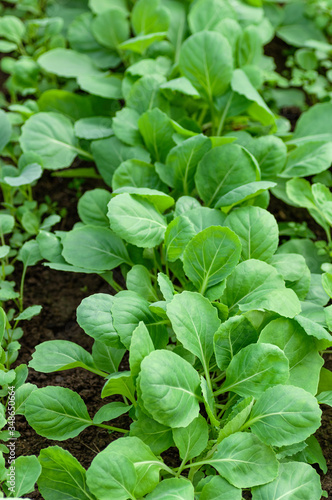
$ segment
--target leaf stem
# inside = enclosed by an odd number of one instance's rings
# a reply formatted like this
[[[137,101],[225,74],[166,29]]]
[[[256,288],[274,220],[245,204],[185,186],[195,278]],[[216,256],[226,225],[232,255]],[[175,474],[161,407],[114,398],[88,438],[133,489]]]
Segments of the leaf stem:
[[[129,432],[129,430],[124,429],[116,427],[110,426],[103,424],[98,424],[92,423],[92,425],[109,430],[114,431],[112,432],[117,432],[125,434]]]
[[[225,107],[222,114],[219,124],[216,136],[220,136],[223,129],[226,118],[233,98],[234,92],[232,91],[228,99]]]

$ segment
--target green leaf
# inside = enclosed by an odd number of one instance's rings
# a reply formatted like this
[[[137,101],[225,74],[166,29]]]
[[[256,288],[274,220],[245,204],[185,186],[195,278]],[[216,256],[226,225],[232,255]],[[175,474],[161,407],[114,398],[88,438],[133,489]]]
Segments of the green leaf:
[[[0,51],[3,53],[8,53],[13,51],[17,49],[17,44],[12,42],[8,42],[3,40],[0,40]]]
[[[168,427],[162,425],[146,415],[141,411],[138,410],[138,420],[133,422],[130,427],[130,436],[135,436],[141,439],[144,443],[148,445],[152,452],[158,455],[169,448],[174,445],[172,434],[172,430]]]
[[[30,456],[20,456],[15,459],[15,487],[14,485],[15,492],[12,491],[16,497],[20,497],[34,491],[36,481],[37,481],[42,469],[40,464],[36,456],[32,455]],[[12,487],[10,479],[8,479],[7,484],[8,488]]]
[[[317,395],[317,399],[320,404],[326,404],[330,406],[332,406],[332,390],[330,391],[324,391]]]
[[[77,81],[81,89],[93,95],[99,96],[108,99],[123,99],[122,90],[122,81],[118,75],[96,74],[98,75],[87,75],[79,75]]]
[[[202,415],[198,415],[187,427],[181,427],[173,430],[173,436],[175,444],[179,450],[180,457],[185,462],[186,462],[199,455],[204,451],[207,446],[209,434],[208,431],[208,426],[206,421]]]
[[[257,165],[250,153],[242,147],[235,144],[226,144],[226,145],[215,147],[205,155],[198,165],[195,179],[196,185],[200,198],[209,206],[216,206],[220,198],[225,195],[230,191],[238,187],[258,180],[258,170]]]
[[[25,242],[21,248],[20,247],[18,258],[19,261],[23,262],[24,266],[26,267],[35,265],[42,258],[39,250],[39,246],[36,240],[30,240],[26,242]]]
[[[264,262],[253,259],[250,259],[239,264],[227,279],[226,288],[221,300],[225,304],[229,307],[229,311],[234,315],[239,310],[243,312],[253,310],[266,310],[276,312],[281,315],[287,317],[293,317],[300,313],[301,309],[300,303],[294,291],[285,287],[284,281],[274,268]]]
[[[0,20],[0,36],[5,38],[10,41],[20,44],[25,33],[26,29],[24,23],[15,15],[3,15]]]
[[[42,309],[42,306],[38,305],[34,305],[36,306],[32,306],[28,307],[14,319],[17,321],[18,319],[19,321],[24,320],[29,320],[40,313]]]
[[[51,386],[34,390],[27,400],[25,406],[25,415],[31,427],[41,436],[61,441],[77,436],[82,431],[92,423],[84,403],[80,396],[75,392],[63,387]]]
[[[15,224],[15,219],[12,215],[0,213],[0,233],[3,235],[11,233],[13,231]]]
[[[112,313],[114,326],[120,337],[122,343],[129,349],[130,347],[132,333],[142,320],[143,321],[149,332],[155,347],[156,348],[162,348],[168,343],[168,334],[163,321],[150,310],[148,301],[134,292],[129,291],[125,291],[117,294],[114,298],[114,303],[112,307]]]
[[[188,95],[194,97],[199,97],[199,94],[195,88],[186,77],[179,77],[179,78],[173,79],[168,81],[160,86],[161,89],[168,89],[174,92],[178,92],[181,94]]]
[[[274,187],[278,184],[274,183],[265,181],[258,181],[256,182],[252,182],[242,186],[236,188],[224,195],[220,197],[218,201],[215,206],[217,208],[224,207],[228,209],[236,205],[241,204],[247,201],[257,197],[265,192],[269,189]]]
[[[29,366],[42,373],[50,373],[54,371],[59,371],[79,367],[86,368],[84,369],[94,368],[94,363],[91,355],[84,349],[80,346],[72,342],[65,340],[54,340],[44,342],[36,346],[36,349],[32,356],[32,360],[29,362]]]
[[[254,327],[246,317],[241,315],[233,317],[222,323],[214,335],[214,348],[217,365],[222,370],[226,369],[236,353],[240,352],[242,348],[257,341],[258,335]]]
[[[92,23],[92,32],[97,41],[102,45],[109,49],[117,49],[118,45],[129,37],[130,30],[126,12],[116,8],[111,9],[102,12],[95,17]]]
[[[42,167],[36,163],[31,163],[33,164],[26,165],[21,171],[17,171],[17,175],[13,176],[4,176],[4,182],[9,185],[13,187],[17,187],[26,185],[30,184],[36,180],[38,180],[42,175]]]
[[[251,83],[249,79],[244,71],[240,69],[235,69],[233,73],[231,84],[232,90],[243,96],[247,99],[252,102],[252,103],[248,110],[249,114],[255,119],[259,121],[264,125],[273,125],[275,122],[275,118],[273,113],[268,107],[260,95]]]
[[[174,132],[169,117],[158,108],[153,108],[155,109],[149,110],[142,114],[138,121],[138,127],[147,148],[154,160],[164,162],[170,149],[174,146],[173,135]]]
[[[121,371],[119,372],[113,373],[108,376],[107,380],[104,385],[101,393],[101,397],[104,398],[113,395],[121,395],[127,398],[134,403],[135,401],[134,395],[135,389],[132,377],[130,371]]]
[[[45,500],[57,500],[60,498],[67,498],[71,500],[93,500],[86,483],[86,471],[80,464],[77,459],[72,456],[68,451],[58,446],[53,446],[41,450],[39,457],[39,461],[42,467],[42,472],[38,480],[38,488],[40,492]]]
[[[15,398],[15,413],[18,415],[24,415],[25,411],[25,403],[27,399],[33,391],[37,389],[37,385],[29,383],[25,383],[16,389]]]
[[[317,174],[326,170],[330,167],[332,160],[332,142],[309,142],[300,145],[294,150],[289,153],[286,165],[280,176],[285,178],[300,177],[306,177],[312,175]]]
[[[113,191],[113,195],[128,193],[132,195],[136,195],[138,199],[144,199],[152,203],[161,213],[171,208],[174,204],[174,199],[170,196],[164,192],[152,189],[145,187],[141,187],[125,186]]]
[[[28,119],[22,128],[22,134],[19,140],[23,153],[33,152],[37,154],[42,158],[44,168],[54,170],[69,167],[79,152],[77,148],[77,140],[75,137],[72,125],[68,118],[58,113],[37,113]]]
[[[318,345],[320,349],[326,349],[332,345],[332,337],[330,333],[323,327],[318,323],[309,318],[306,317],[302,314],[300,314],[294,318],[301,326],[303,328],[307,335],[311,336],[320,341]]]
[[[127,250],[123,242],[116,233],[105,227],[99,227],[87,225],[87,226],[77,228],[67,233],[63,243],[63,255],[67,262],[75,266],[98,271],[111,270],[125,262],[129,264],[130,260]],[[76,252],[79,247],[81,252]]]
[[[127,274],[126,283],[127,289],[136,293],[149,301],[153,302],[159,300],[155,290],[152,285],[151,280],[151,276],[147,268],[142,265],[134,265]]]
[[[273,136],[262,136],[248,144],[247,149],[251,152],[258,162],[261,172],[261,180],[270,180],[275,178],[282,170],[286,162],[287,154],[287,148],[284,142],[279,137]]]
[[[165,219],[156,209],[152,203],[138,198],[127,193],[125,193],[113,198],[108,205],[109,210],[108,215],[112,229],[118,235],[126,241],[134,245],[145,248],[151,248],[160,244],[163,240],[167,224]]]
[[[95,363],[98,368],[109,373],[113,373],[117,371],[120,363],[125,353],[125,349],[120,348],[116,348],[108,346],[103,342],[95,341],[92,348],[92,353],[93,359]]]
[[[112,197],[111,193],[103,189],[97,188],[90,191],[86,191],[83,195],[78,201],[77,210],[80,218],[84,224],[98,226],[104,226],[109,227],[109,221],[107,216],[108,204]]]
[[[112,182],[113,191],[114,190],[125,186],[142,187],[160,190],[164,190],[164,186],[155,170],[155,167],[143,161],[137,160],[126,160],[115,170]]]
[[[199,401],[200,383],[199,376],[195,369],[185,360],[171,351],[163,350],[158,350],[151,353],[143,359],[141,364],[140,385],[144,406],[151,416],[160,423],[173,428],[180,427],[185,427],[191,423],[199,414]]]
[[[0,148],[0,152],[2,152],[4,148],[8,143],[11,137],[12,133],[12,127],[6,113],[2,110],[0,110],[0,126],[2,133],[1,131]]]
[[[331,113],[332,107],[330,102],[316,104],[308,109],[309,110],[302,114],[297,122],[293,136],[290,143],[294,143],[299,144],[299,143],[323,140],[328,141],[332,141],[332,126]]]
[[[171,301],[172,300],[175,293],[175,291],[172,283],[168,276],[167,276],[163,273],[159,272],[158,275],[157,279],[160,290],[164,298],[167,303]]]
[[[192,500],[194,497],[194,488],[191,482],[184,478],[168,478],[170,479],[165,479],[159,483],[152,493],[151,493],[145,498],[148,500],[162,500],[166,498],[171,498],[175,500]]]
[[[116,8],[123,11],[123,12],[127,13],[128,11],[127,5],[125,0],[89,0],[89,6],[92,11],[97,14],[99,14],[113,8]]]
[[[95,415],[93,419],[93,424],[100,424],[106,421],[107,422],[111,420],[115,419],[124,414],[128,412],[132,407],[124,403],[118,402],[111,402],[101,407]]]
[[[91,142],[91,149],[99,172],[105,182],[108,186],[112,186],[112,180],[114,172],[121,163],[127,160],[133,159],[148,162],[150,161],[150,156],[147,151],[140,147],[130,147],[122,143],[115,137],[112,137]]]
[[[107,117],[101,116],[82,118],[80,120],[76,121],[74,127],[75,135],[80,138],[90,140],[101,139],[113,135],[112,124],[112,119]]]
[[[100,293],[85,297],[77,309],[77,321],[80,326],[85,332],[88,335],[108,346],[113,346],[117,347],[119,343],[119,337],[113,325],[113,321],[111,311],[114,299],[111,295]]]
[[[129,357],[129,361],[131,373],[134,378],[139,374],[142,360],[152,352],[155,350],[154,346],[149,333],[144,323],[141,321],[135,329],[132,334],[130,346]]]
[[[61,48],[56,48],[43,53],[38,59],[38,64],[46,71],[55,75],[68,78],[75,78],[82,75],[86,75],[101,74],[98,69],[93,63],[90,57],[86,55],[69,49]]]
[[[187,194],[191,193],[195,186],[194,177],[198,163],[211,148],[211,142],[207,137],[200,134],[186,140],[177,146],[171,149],[166,159],[165,172],[167,171],[167,177],[169,180],[169,185],[181,194]]]
[[[130,38],[126,41],[120,44],[118,48],[122,50],[129,50],[139,54],[143,54],[152,44],[156,42],[161,41],[167,36],[167,32],[165,31],[163,32],[153,33],[145,35],[142,35]]]
[[[114,133],[118,139],[131,146],[138,146],[142,145],[142,139],[139,130],[138,126],[138,122],[140,115],[133,109],[125,107],[118,111],[113,119],[112,125],[113,127]]]
[[[167,314],[172,324],[175,334],[184,347],[200,359],[203,366],[208,371],[209,362],[213,353],[213,337],[220,324],[216,308],[213,307],[209,300],[197,293],[185,291],[180,294],[175,295],[173,299],[167,306]]]
[[[254,403],[254,397],[248,397],[239,401],[235,406],[224,423],[224,427],[220,430],[218,438],[218,443],[230,435],[240,431],[247,420],[249,416]]]
[[[226,38],[220,34],[215,32],[202,31],[191,36],[183,43],[180,52],[179,66],[181,71],[205,99],[211,103],[213,98],[224,94],[231,81],[233,70],[233,63],[232,50]],[[222,73],[223,78],[219,78]]]
[[[135,5],[132,12],[132,23],[135,34],[149,34],[163,31],[167,31],[169,24],[169,16],[168,11],[164,8],[159,6],[159,0],[139,0]]]
[[[158,461],[148,446],[136,437],[126,437],[114,441],[107,446],[102,452],[97,455],[87,473],[88,483],[90,482],[97,485],[99,483],[103,489],[96,491],[98,499],[110,500],[111,483],[108,487],[109,470],[113,470],[111,464],[114,463],[115,455],[118,457],[123,457],[133,464],[137,475],[137,481],[134,488],[133,495],[136,498],[141,498],[154,489],[159,482],[159,470],[164,463]],[[95,483],[94,471],[97,474],[100,466],[101,470],[98,475],[98,482]],[[120,500],[115,491],[111,498]],[[102,490],[105,492],[105,496],[100,496]],[[123,474],[127,474],[125,469]]]
[[[240,240],[234,232],[225,227],[213,226],[205,229],[192,238],[186,247],[183,256],[184,270],[186,274],[200,292],[204,294],[206,289],[219,283],[224,279],[232,272],[239,260],[241,251],[241,247]]]
[[[144,76],[135,82],[130,88],[126,96],[126,103],[128,107],[133,109],[140,115],[149,110],[153,110],[154,108],[158,108],[163,111],[168,111],[169,107],[169,103],[168,102],[160,90],[160,85],[166,81],[165,77],[159,73],[154,75],[148,75]],[[156,115],[160,117],[160,114]]]
[[[190,28],[193,33],[199,32],[204,30],[215,31],[219,31],[221,21],[226,18],[235,18],[235,12],[231,6],[227,3],[225,3],[221,0],[199,0],[192,5],[188,18]]]
[[[226,379],[220,391],[224,392],[231,391],[243,397],[251,396],[258,397],[270,387],[287,382],[289,375],[289,364],[287,359],[282,350],[273,345],[260,343],[262,344],[251,344],[242,349],[234,356],[226,371]]]
[[[279,318],[269,323],[262,331],[260,335],[259,342],[277,345],[285,354],[289,361],[290,372],[290,376],[287,384],[294,386],[300,387],[314,395],[316,394],[318,385],[321,368],[324,362],[323,358],[319,355],[314,338],[308,336],[301,326],[295,321],[284,318]]]
[[[219,445],[216,452],[207,462],[215,468],[221,476],[233,485],[239,488],[246,488],[270,482],[275,479],[278,473],[278,463],[274,453],[271,448],[262,443],[256,436],[248,433],[236,433],[224,439]]]
[[[311,500],[320,500],[322,493],[320,482],[320,478],[316,471],[312,467],[307,464],[299,462],[280,463],[278,477],[271,482],[262,486],[257,487],[252,489],[252,496],[253,500],[265,500],[268,498],[273,498],[276,500],[284,498],[295,498],[294,494],[299,498],[307,498]]]
[[[133,494],[137,480],[137,474],[133,463],[126,457],[117,453],[110,452],[106,455],[104,449],[103,452],[99,453],[93,460],[86,474],[87,484],[93,494],[100,500],[109,500],[110,496],[119,500],[126,500],[129,498],[134,498]]]
[[[257,259],[265,261],[269,260],[275,252],[278,246],[278,226],[275,218],[267,211],[259,207],[248,206],[233,210],[226,219],[225,224],[236,233],[240,240],[242,247],[241,260],[253,259]]]
[[[322,413],[315,397],[301,388],[288,385],[278,385],[268,389],[265,393],[260,396],[254,406],[247,424],[251,429],[264,443],[275,446],[284,446],[303,441],[316,431],[319,426]]]
[[[241,490],[228,483],[225,479],[220,476],[210,476],[211,478],[209,482],[206,483],[201,492],[200,500],[241,500],[242,498]]]

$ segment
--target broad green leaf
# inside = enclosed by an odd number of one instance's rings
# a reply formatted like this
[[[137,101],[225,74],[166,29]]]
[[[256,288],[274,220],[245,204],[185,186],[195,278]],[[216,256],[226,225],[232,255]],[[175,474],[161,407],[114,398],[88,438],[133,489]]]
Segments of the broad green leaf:
[[[108,99],[123,99],[122,90],[122,81],[118,75],[106,75],[102,74],[100,75],[79,75],[77,81],[81,89],[93,95],[101,97]]]
[[[272,182],[262,181],[256,181],[258,182],[253,182],[240,186],[239,186],[220,197],[218,201],[215,205],[216,208],[224,207],[228,210],[234,206],[241,204],[259,196],[259,195],[266,194],[268,189],[275,187],[277,184]]]
[[[113,190],[126,186],[141,187],[161,190],[165,187],[161,181],[153,166],[143,161],[137,160],[126,160],[114,172],[112,183]]]
[[[109,8],[111,9],[102,12],[95,17],[92,23],[92,32],[97,41],[102,45],[109,49],[117,49],[118,45],[129,37],[129,24],[126,13],[122,10],[115,8]]]
[[[35,485],[41,472],[41,466],[36,456],[33,455],[29,456],[20,456],[15,459],[15,484],[14,488],[15,492],[11,490],[14,494],[18,498],[34,491]],[[7,483],[8,488],[13,486],[8,478]]]
[[[67,233],[63,243],[63,256],[67,262],[75,266],[98,271],[111,270],[123,263],[129,263],[130,261],[127,250],[123,242],[118,235],[106,227],[88,225],[86,226],[77,228]],[[76,251],[80,247],[80,252]]]
[[[169,184],[178,192],[186,195],[191,193],[195,186],[194,177],[198,163],[202,158],[211,148],[211,142],[207,137],[200,134],[194,137],[188,139],[172,149],[169,153],[166,159],[165,170],[169,179]]]
[[[160,6],[159,0],[139,0],[135,5],[132,12],[132,23],[135,34],[148,34],[163,31],[167,31],[169,24],[169,15],[167,10]]]
[[[260,396],[254,406],[247,424],[256,435],[266,444],[276,446],[284,446],[303,441],[316,431],[319,426],[322,413],[315,397],[303,389],[297,387],[286,385],[278,385],[268,389],[265,393]]]
[[[222,370],[226,369],[236,353],[248,345],[256,342],[258,338],[258,334],[254,327],[246,317],[241,315],[233,317],[222,323],[214,335],[214,349],[217,365]]]
[[[143,321],[149,332],[155,347],[156,348],[162,348],[167,344],[168,338],[168,334],[163,321],[156,315],[151,312],[148,301],[134,292],[129,291],[125,291],[117,294],[114,298],[114,302],[112,308],[113,323],[115,328],[118,333],[122,343],[129,349],[130,347],[132,333],[142,320]]]
[[[75,122],[74,129],[76,136],[83,139],[92,140],[101,139],[113,135],[112,124],[112,119],[108,117],[102,116],[92,117],[82,118]]]
[[[153,302],[159,300],[155,290],[152,285],[151,280],[151,276],[148,270],[145,266],[139,264],[134,266],[133,266],[127,274],[126,281],[126,285],[128,290],[135,292],[142,297],[149,301]]]
[[[306,177],[312,175],[317,174],[326,170],[330,167],[332,160],[332,142],[309,142],[300,145],[294,150],[289,153],[285,168],[279,176],[287,178],[298,177]]]
[[[198,165],[197,171],[195,177],[196,186],[200,197],[208,206],[216,206],[220,198],[225,195],[230,191],[238,187],[258,180],[258,172],[257,165],[249,152],[240,146],[233,144],[226,144],[226,145],[215,147],[205,155]]]
[[[173,429],[173,436],[176,447],[178,448],[181,459],[186,462],[199,455],[204,451],[207,446],[209,433],[208,432],[208,426],[206,420],[200,415],[192,421],[187,427],[182,427]]]
[[[121,348],[117,348],[108,346],[103,342],[95,341],[92,348],[92,353],[93,359],[95,363],[98,368],[109,373],[113,373],[117,371],[126,349]]]
[[[138,121],[138,127],[147,148],[154,160],[164,162],[170,149],[174,146],[173,135],[174,132],[169,117],[158,108],[153,108],[155,109],[149,110],[142,114]]]
[[[270,180],[275,178],[282,170],[286,162],[287,154],[287,148],[283,141],[278,137],[269,135],[260,137],[251,142],[246,148],[251,152],[258,162],[261,172],[261,180]]]
[[[37,389],[37,385],[29,383],[24,383],[24,384],[17,388],[15,394],[15,413],[18,415],[24,415],[25,411],[25,403],[28,398],[33,391]]]
[[[127,398],[134,403],[135,401],[134,395],[135,389],[132,377],[130,371],[121,371],[119,372],[113,373],[108,376],[107,380],[104,385],[101,393],[101,397],[103,398],[114,395],[121,395]]]
[[[317,395],[317,399],[320,404],[326,404],[330,406],[332,406],[332,390],[330,391],[324,391]]]
[[[135,436],[139,438],[150,447],[151,451],[157,455],[159,455],[170,447],[174,445],[172,434],[172,430],[170,428],[163,425],[150,418],[141,411],[138,411],[138,420],[134,421],[130,427],[130,436]]]
[[[101,74],[97,67],[93,64],[92,59],[86,55],[69,49],[61,48],[56,48],[46,52],[39,57],[38,64],[46,71],[55,75],[68,78],[75,78],[81,75],[94,75]]]
[[[287,284],[287,286],[293,289],[301,300],[305,299],[309,291],[311,279],[312,276],[304,258],[298,254],[283,254],[282,253],[273,255],[269,262],[283,278]]]
[[[42,306],[38,305],[34,305],[36,306],[32,306],[28,307],[14,319],[19,321],[24,320],[29,320],[40,313],[42,309]]]
[[[311,319],[306,317],[302,314],[298,314],[294,319],[299,323],[306,333],[308,335],[313,337],[319,341],[319,349],[326,349],[332,345],[332,335],[321,325]]]
[[[215,427],[219,427],[219,422],[216,417],[215,404],[214,394],[213,393],[206,380],[202,375],[200,378],[200,385],[201,389],[206,412],[211,422]]]
[[[316,394],[319,380],[320,371],[324,362],[323,358],[319,355],[314,338],[308,336],[301,326],[296,321],[284,318],[279,318],[269,323],[262,331],[260,335],[259,342],[277,345],[285,354],[289,361],[290,375],[287,384],[294,386],[300,387],[314,395]]]
[[[165,244],[167,252],[167,259],[173,262],[178,258],[182,258],[184,250],[191,239],[198,233],[211,226],[223,226],[226,217],[220,211],[199,206],[198,208],[189,209],[185,211],[185,213],[175,218],[168,226],[165,235]]]
[[[289,375],[289,362],[281,349],[274,345],[260,343],[262,344],[251,344],[245,347],[234,356],[226,371],[226,379],[223,385],[219,391],[225,392],[231,391],[243,397],[251,396],[258,397],[270,387],[287,382]]]
[[[138,199],[144,199],[152,203],[161,213],[171,208],[174,204],[174,199],[170,196],[164,192],[149,188],[143,187],[125,186],[113,191],[113,195],[128,193],[132,195],[136,195]]]
[[[163,273],[159,272],[158,275],[157,279],[160,290],[166,302],[170,302],[173,298],[175,291],[172,283],[168,276],[167,276]]]
[[[175,500],[194,500],[194,488],[191,482],[187,479],[180,477],[182,478],[173,478],[165,479],[159,483],[152,493],[151,493],[145,498],[148,500],[162,500],[167,498],[171,498]]]
[[[201,208],[199,201],[195,198],[191,196],[181,196],[176,202],[175,210],[174,213],[174,217],[176,217],[184,214],[192,210],[197,208]]]
[[[172,324],[175,334],[184,347],[198,357],[207,371],[211,357],[213,353],[213,337],[220,324],[216,308],[213,307],[209,300],[197,293],[185,291],[180,294],[175,295],[173,299],[167,306],[167,314]]]
[[[209,482],[207,482],[203,488],[200,496],[200,500],[241,500],[242,498],[241,490],[228,483],[225,479],[220,476],[213,476]]]
[[[99,14],[113,8],[116,8],[126,13],[128,12],[127,4],[125,0],[89,0],[89,6],[92,11],[97,14]]]
[[[106,456],[105,450],[95,456],[86,474],[87,484],[91,492],[100,500],[109,500],[110,496],[119,500],[126,500],[133,497],[133,493],[137,482],[137,474],[133,462],[124,456],[117,453],[108,452]]]
[[[195,97],[199,97],[199,94],[195,88],[186,77],[179,77],[179,78],[173,79],[168,81],[160,86],[161,89],[168,89],[174,92],[178,92],[182,94],[191,96]]]
[[[36,163],[31,163],[33,164],[26,165],[21,171],[17,171],[17,175],[13,176],[4,176],[4,182],[9,185],[13,187],[17,187],[26,185],[30,184],[36,180],[38,180],[42,175],[42,167]]]
[[[110,295],[101,293],[97,293],[83,299],[77,310],[77,321],[80,326],[85,332],[88,335],[99,341],[104,343],[109,346],[118,346],[119,342],[118,335],[113,325],[111,310],[114,298]]]
[[[318,140],[332,141],[332,121],[331,114],[332,106],[330,102],[316,104],[308,109],[309,110],[302,114],[297,122],[291,143],[299,143]]]
[[[3,15],[0,20],[0,36],[18,44],[20,44],[22,40],[26,30],[24,23],[15,15]]]
[[[84,369],[94,368],[92,356],[84,349],[81,346],[66,340],[55,340],[51,341],[47,341],[37,345],[36,349],[32,356],[32,360],[29,362],[29,366],[42,373],[49,373],[79,367],[86,368]]]
[[[250,259],[239,264],[227,279],[226,288],[221,301],[226,304],[233,316],[239,310],[243,312],[253,310],[266,310],[276,312],[281,315],[287,317],[293,317],[300,313],[301,309],[300,303],[294,291],[285,287],[284,281],[274,268],[264,262],[254,259]]]
[[[149,333],[144,323],[140,322],[133,332],[131,339],[129,355],[129,361],[131,373],[133,377],[137,376],[139,373],[142,360],[147,356],[153,351],[155,350],[154,346]]]
[[[98,226],[104,226],[109,227],[109,221],[107,217],[108,204],[112,197],[111,193],[103,189],[97,188],[92,190],[85,192],[78,202],[77,209],[80,218],[84,224]]]
[[[122,50],[129,50],[139,54],[143,54],[150,46],[156,42],[161,41],[167,36],[167,31],[153,33],[145,35],[141,35],[134,37],[130,38],[126,41],[121,43],[118,48]]]
[[[33,391],[27,400],[25,406],[25,415],[31,427],[41,436],[61,441],[77,436],[82,431],[92,423],[84,403],[80,396],[75,392],[63,387],[49,386]]]
[[[160,423],[174,428],[181,427],[185,427],[191,423],[199,414],[199,401],[200,383],[199,376],[195,369],[185,360],[171,351],[163,350],[158,350],[151,353],[143,359],[141,364],[140,385],[144,406],[154,419]]]
[[[205,30],[219,32],[219,26],[223,19],[234,18],[236,14],[230,4],[221,0],[200,0],[192,4],[188,18],[190,28],[193,33],[199,32]]]
[[[316,471],[310,466],[308,464],[300,462],[288,462],[280,464],[278,477],[271,482],[267,484],[253,488],[252,493],[253,500],[266,500],[267,498],[275,500],[287,499],[291,500],[297,498],[315,500],[320,500],[322,497],[322,492],[320,482],[320,478]]]
[[[240,431],[247,420],[249,416],[254,403],[254,397],[247,397],[236,404],[232,411],[229,415],[219,433],[218,439],[218,443],[230,435]]]
[[[305,441],[306,447],[302,448],[302,451],[297,454],[296,457],[297,461],[304,461],[310,464],[318,464],[321,470],[326,474],[328,470],[327,464],[325,459],[320,445],[317,439],[312,435]],[[304,460],[301,460],[302,456],[304,456]],[[299,460],[299,456],[301,456],[300,460]]]
[[[68,451],[58,446],[53,446],[41,450],[39,457],[39,461],[42,467],[42,471],[38,481],[38,488],[40,492],[46,500],[58,500],[60,498],[87,500],[93,499],[86,483],[86,472],[76,458],[71,455]]]
[[[15,224],[15,219],[12,215],[0,213],[0,233],[3,235],[11,233],[13,231]]]
[[[159,73],[154,75],[148,75],[144,76],[135,82],[131,87],[127,95],[125,95],[126,101],[126,105],[141,115],[147,111],[157,108],[162,111],[167,111],[169,108],[169,103],[161,92],[160,89],[160,85],[166,81],[165,77]],[[151,116],[153,117],[162,118],[166,125],[166,120],[164,116],[157,112],[158,110]],[[123,91],[125,94],[125,90],[123,87]]]
[[[34,266],[36,263],[42,259],[39,249],[39,246],[36,240],[30,240],[26,242],[25,242],[21,248],[20,247],[18,258],[19,261],[23,262],[24,266],[26,267],[30,266]]]
[[[113,198],[108,205],[109,210],[108,215],[110,221],[111,227],[115,233],[126,241],[137,246],[150,248],[160,244],[163,241],[166,228],[166,220],[156,209],[152,203],[126,193],[124,193]]]
[[[231,81],[233,70],[233,61],[232,50],[226,38],[220,34],[215,32],[202,31],[191,36],[183,43],[180,52],[179,66],[181,71],[205,99],[211,103],[214,97],[224,94]],[[223,78],[219,78],[222,73]]]
[[[138,112],[132,109],[125,107],[118,111],[113,119],[112,124],[113,129],[115,134],[118,139],[131,146],[138,146],[142,145],[142,139],[138,127],[138,121],[140,116]]]
[[[111,402],[101,407],[95,415],[93,419],[93,424],[100,424],[115,419],[124,414],[128,412],[132,407],[124,403],[118,402]]]
[[[158,461],[147,445],[142,441],[136,437],[126,437],[114,441],[110,444],[100,453],[97,456],[92,463],[101,465],[104,464],[105,469],[104,476],[100,475],[100,481],[105,489],[105,494],[108,492],[108,496],[102,497],[108,500],[110,499],[109,490],[107,491],[105,477],[108,477],[108,471],[107,466],[114,461],[114,454],[124,457],[134,465],[137,476],[137,481],[133,492],[134,498],[140,498],[144,496],[155,488],[159,481],[159,471],[163,463]],[[95,480],[92,473],[94,468],[91,466],[87,473],[87,478],[91,470],[91,483]],[[100,498],[98,489],[97,498]],[[114,498],[119,499],[115,495]]]
[[[105,182],[108,186],[112,186],[112,180],[114,172],[121,163],[127,160],[134,159],[149,163],[150,157],[147,151],[140,147],[131,147],[124,144],[115,137],[111,137],[91,142],[91,149],[99,172]]]
[[[332,222],[332,195],[328,187],[320,183],[312,184],[312,193],[315,201],[316,207],[323,212],[325,218],[331,226]]]
[[[273,113],[268,107],[260,95],[251,83],[245,72],[241,69],[235,69],[232,76],[231,87],[234,92],[236,92],[247,99],[252,103],[248,110],[249,114],[255,119],[259,121],[264,125],[273,125],[275,122],[275,118]]]
[[[321,255],[313,241],[304,238],[298,239],[294,238],[280,246],[277,251],[278,254],[283,254],[296,253],[301,255],[305,258],[307,265],[312,273],[321,273],[321,265],[328,260],[327,255]],[[299,181],[303,181],[300,178]]]
[[[233,485],[239,488],[246,488],[270,482],[275,479],[278,473],[278,463],[274,453],[270,447],[265,445],[254,435],[247,433],[236,433],[224,439],[219,445],[212,458],[206,461],[217,470],[220,475]]]
[[[0,110],[0,125],[2,133],[1,132],[0,147],[0,153],[8,143],[12,134],[12,127],[10,122],[6,114],[3,110]]]
[[[28,119],[22,128],[22,134],[19,140],[23,153],[32,152],[36,153],[42,158],[44,168],[54,170],[69,167],[79,152],[72,125],[68,118],[58,113],[37,113]]]
[[[265,261],[269,260],[275,252],[278,246],[278,226],[276,221],[272,214],[265,210],[259,207],[248,206],[239,208],[232,211],[226,219],[225,224],[236,233],[240,240],[242,246],[241,259],[245,260],[253,258]]]
[[[203,295],[206,289],[219,283],[224,279],[232,272],[239,260],[241,251],[241,244],[239,239],[235,233],[228,228],[216,226],[212,226],[205,229],[192,238],[186,247],[183,256],[184,270],[186,274]]]

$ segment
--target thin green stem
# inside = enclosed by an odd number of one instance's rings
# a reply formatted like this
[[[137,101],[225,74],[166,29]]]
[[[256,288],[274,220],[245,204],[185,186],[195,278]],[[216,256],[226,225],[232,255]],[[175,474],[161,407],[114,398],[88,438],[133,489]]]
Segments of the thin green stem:
[[[223,129],[226,118],[233,98],[234,93],[232,91],[227,101],[226,105],[221,116],[221,117],[217,131],[217,136],[220,136]]]
[[[125,434],[129,432],[129,430],[124,429],[116,427],[110,426],[103,424],[98,424],[92,423],[92,425],[109,430],[115,432],[117,432]]]
[[[24,284],[27,268],[27,266],[24,266],[23,269],[21,279],[20,289],[19,306],[19,311],[20,313],[23,311],[23,307],[24,289]]]

